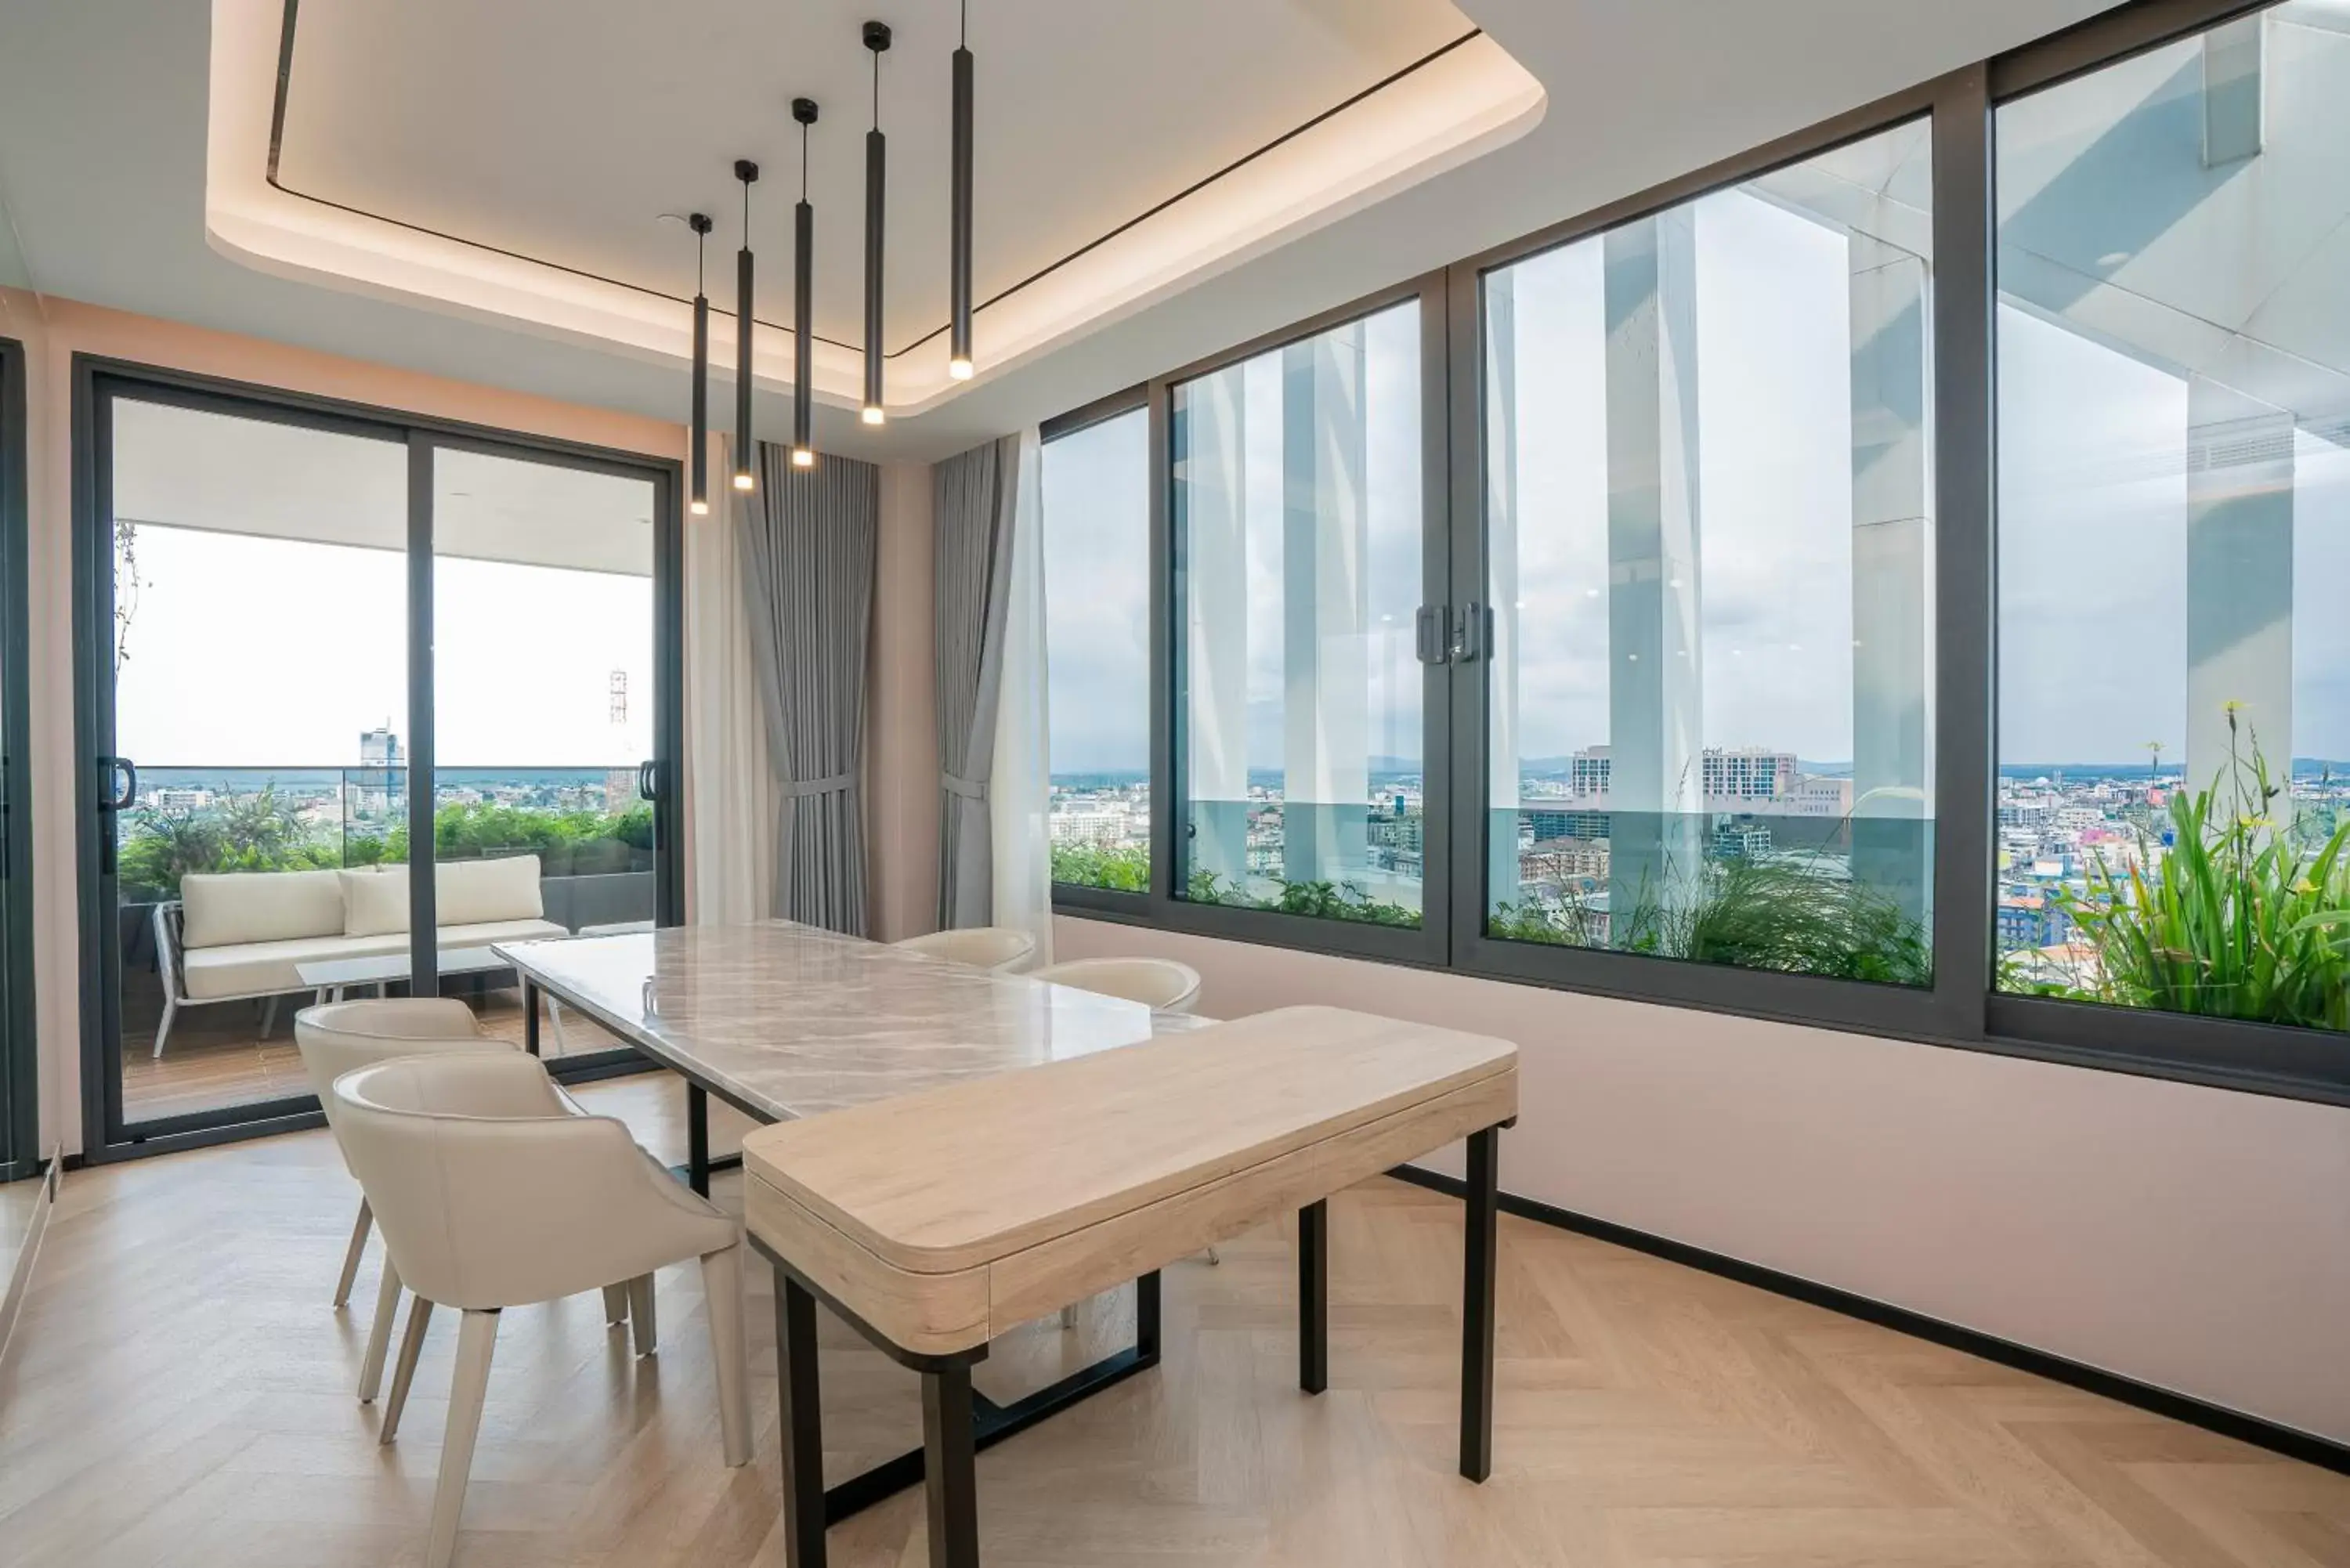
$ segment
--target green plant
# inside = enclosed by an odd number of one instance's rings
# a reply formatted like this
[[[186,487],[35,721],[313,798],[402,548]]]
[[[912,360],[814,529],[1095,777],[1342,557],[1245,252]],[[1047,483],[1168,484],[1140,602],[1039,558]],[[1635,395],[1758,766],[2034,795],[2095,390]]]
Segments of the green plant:
[[[1754,969],[1913,986],[1931,984],[1931,946],[1923,922],[1906,913],[1895,899],[1872,888],[1799,862],[1736,858],[1708,863],[1683,900],[1666,899],[1645,882],[1619,916],[1612,919],[1577,893],[1557,912],[1529,904],[1496,906],[1488,919],[1488,933],[1503,940],[1574,946],[1612,946],[1622,950]]]
[[[1316,919],[1416,929],[1422,925],[1421,912],[1400,904],[1374,898],[1357,883],[1320,880],[1295,882],[1275,879],[1277,890],[1270,897],[1257,897],[1208,871],[1194,868],[1188,880],[1187,898],[1192,901],[1275,911]]]
[[[1052,879],[1055,883],[1130,892],[1148,892],[1149,882],[1149,852],[1146,846],[1128,845],[1107,847],[1087,845],[1055,844],[1051,851]]]
[[[2062,889],[2055,896],[2094,952],[2094,967],[2067,980],[2032,987],[2048,993],[2142,1008],[2336,1030],[2350,1029],[2350,823],[2339,824],[2312,852],[2273,821],[2270,806],[2285,790],[2272,780],[2254,736],[2248,757],[2238,750],[2236,713],[2230,708],[2229,766],[2210,790],[2174,793],[2168,808],[2173,840],[2156,874],[2154,846],[2141,832],[2138,857],[2123,873],[2094,867],[2085,896]]]

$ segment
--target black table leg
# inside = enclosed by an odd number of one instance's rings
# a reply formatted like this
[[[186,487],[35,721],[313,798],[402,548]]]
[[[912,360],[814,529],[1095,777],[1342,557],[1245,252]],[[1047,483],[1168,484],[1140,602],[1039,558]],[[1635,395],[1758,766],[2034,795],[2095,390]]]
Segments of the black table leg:
[[[971,1370],[967,1364],[923,1373],[924,1464],[927,1486],[929,1558],[931,1568],[979,1568],[975,1481],[975,1440]]]
[[[1318,1200],[1298,1210],[1298,1303],[1300,1344],[1299,1381],[1304,1392],[1317,1395],[1326,1389],[1327,1377],[1327,1201]]]
[[[1466,1227],[1464,1282],[1460,1473],[1473,1481],[1484,1482],[1492,1469],[1498,1189],[1498,1127],[1474,1133],[1467,1139]]]
[[[541,992],[537,983],[525,976],[522,987],[522,1000],[524,1014],[524,1049],[534,1057],[541,1054],[540,1023]]]
[[[711,1174],[707,1093],[701,1085],[689,1082],[687,1088],[686,1116],[689,1145],[688,1179],[691,1190],[704,1198],[709,1197]]]
[[[787,1568],[823,1568],[827,1561],[826,1534],[827,1517],[814,1297],[778,1266],[775,1271],[780,1403],[778,1425],[782,1470],[785,1559]],[[965,1371],[965,1428],[968,1431],[968,1375]]]
[[[1157,1270],[1139,1277],[1136,1282],[1137,1304],[1136,1353],[1138,1360],[1146,1365],[1157,1363],[1160,1353],[1161,1325],[1161,1279]]]

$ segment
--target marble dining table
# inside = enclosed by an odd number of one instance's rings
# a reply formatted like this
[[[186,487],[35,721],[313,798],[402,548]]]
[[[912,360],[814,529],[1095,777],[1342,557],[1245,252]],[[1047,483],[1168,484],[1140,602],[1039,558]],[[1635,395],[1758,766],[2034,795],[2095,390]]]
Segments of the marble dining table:
[[[541,993],[588,1016],[639,1052],[679,1074],[688,1085],[689,1183],[707,1196],[715,1162],[710,1158],[706,1096],[714,1096],[762,1123],[796,1119],[1130,1045],[1203,1027],[1208,1021],[1026,977],[991,971],[785,920],[514,941],[494,950],[524,977],[526,1045],[536,1051]],[[1159,1361],[1159,1277],[1154,1272],[1132,1282],[1134,1342],[1030,1392],[999,1401],[974,1395],[973,1443],[983,1449]],[[899,1452],[826,1488],[824,1517],[835,1522],[922,1480],[925,1457],[920,1448]]]
[[[499,944],[495,950],[533,986],[592,1018],[631,1045],[762,1122],[787,1120],[1128,1045],[1200,1027],[1206,1021],[1020,975],[998,973],[788,920],[738,925],[679,927],[602,936],[546,939]]]

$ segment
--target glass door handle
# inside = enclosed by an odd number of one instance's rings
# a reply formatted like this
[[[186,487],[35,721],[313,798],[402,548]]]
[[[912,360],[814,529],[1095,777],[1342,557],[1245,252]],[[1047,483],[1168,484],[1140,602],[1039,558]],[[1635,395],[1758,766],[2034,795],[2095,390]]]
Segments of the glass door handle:
[[[101,802],[101,809],[118,813],[130,809],[135,802],[139,774],[135,763],[127,757],[116,756],[101,760],[101,767],[110,786],[120,779],[121,787],[119,794],[110,794]]]
[[[648,802],[659,802],[659,763],[652,759],[640,763],[638,774],[638,784],[640,796]]]
[[[102,876],[112,877],[117,871],[119,833],[113,818],[131,808],[136,800],[138,777],[136,766],[128,757],[102,756],[97,760],[108,792],[97,803],[102,818],[99,851],[99,871]],[[114,792],[119,780],[120,786],[120,794]]]

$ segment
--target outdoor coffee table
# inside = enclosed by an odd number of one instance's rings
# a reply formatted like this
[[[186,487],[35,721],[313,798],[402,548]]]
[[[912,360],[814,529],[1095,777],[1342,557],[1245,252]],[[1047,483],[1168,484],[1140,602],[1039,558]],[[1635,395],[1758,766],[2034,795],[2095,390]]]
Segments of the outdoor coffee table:
[[[373,985],[380,996],[389,983],[410,979],[409,955],[403,951],[359,958],[299,962],[295,967],[303,984],[316,992],[318,1002],[341,1002],[348,987]],[[515,970],[513,963],[487,946],[443,950],[437,957],[437,971],[442,977]],[[559,1008],[550,996],[548,1011],[558,1054],[568,1054]]]
[[[303,985],[319,992],[320,1002],[340,1002],[350,986],[374,985],[380,996],[390,982],[408,981],[411,971],[409,952],[405,951],[362,957],[300,962],[295,967]],[[447,950],[438,954],[437,971],[443,976],[513,970],[514,965],[488,947]]]

